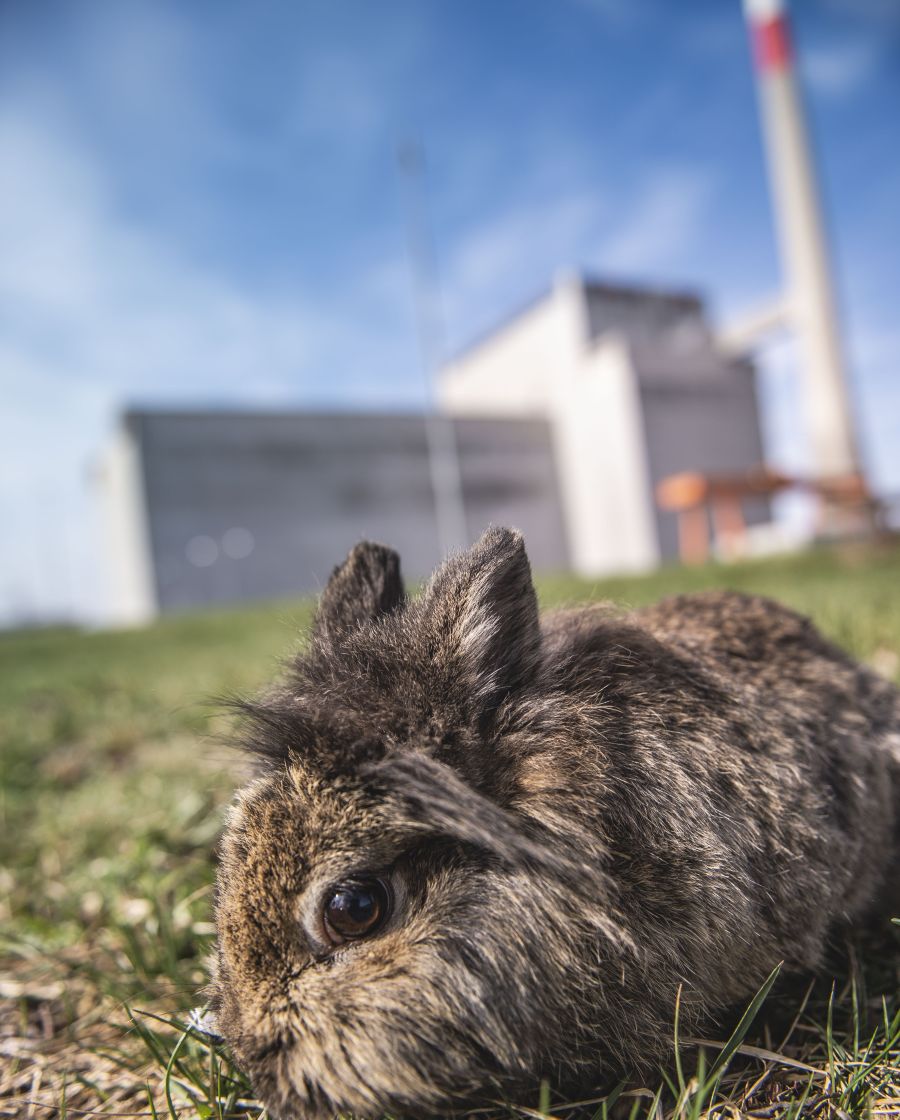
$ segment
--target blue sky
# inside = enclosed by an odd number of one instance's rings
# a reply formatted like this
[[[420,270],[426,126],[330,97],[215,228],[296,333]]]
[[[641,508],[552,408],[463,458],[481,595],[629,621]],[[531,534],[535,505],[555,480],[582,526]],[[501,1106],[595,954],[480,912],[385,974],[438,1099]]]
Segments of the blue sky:
[[[457,347],[545,287],[559,269],[578,267],[611,277],[700,287],[719,322],[779,291],[780,279],[749,53],[739,0],[339,0],[55,3],[7,0],[0,12],[0,368],[2,378],[0,512],[7,542],[0,556],[0,617],[22,611],[89,612],[103,590],[89,472],[124,402],[414,408],[423,403],[395,151],[404,136],[423,139],[429,164],[429,202],[441,273],[449,344]],[[881,487],[900,492],[900,0],[796,0],[793,13],[833,241],[847,342],[868,460]],[[762,362],[768,448],[776,462],[803,464],[793,348],[787,341],[768,351]]]

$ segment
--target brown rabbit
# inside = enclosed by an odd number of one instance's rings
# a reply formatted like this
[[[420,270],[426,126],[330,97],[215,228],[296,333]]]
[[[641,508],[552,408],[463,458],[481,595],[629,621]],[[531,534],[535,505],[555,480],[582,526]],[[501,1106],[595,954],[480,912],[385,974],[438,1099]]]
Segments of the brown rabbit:
[[[685,1031],[703,1015],[754,992],[779,960],[798,970],[817,966],[830,928],[876,909],[896,887],[900,783],[900,693],[824,640],[807,620],[770,601],[723,592],[680,597],[623,617],[599,606],[539,617],[528,562],[520,535],[497,528],[440,568],[418,600],[405,599],[397,554],[376,544],[360,544],[333,574],[321,599],[309,646],[274,693],[247,707],[258,775],[238,796],[225,832],[217,892],[218,957],[214,1004],[220,1029],[274,1117],[427,1113],[523,1090],[543,1076],[570,1092],[657,1058],[671,1046],[673,1009],[680,984]]]

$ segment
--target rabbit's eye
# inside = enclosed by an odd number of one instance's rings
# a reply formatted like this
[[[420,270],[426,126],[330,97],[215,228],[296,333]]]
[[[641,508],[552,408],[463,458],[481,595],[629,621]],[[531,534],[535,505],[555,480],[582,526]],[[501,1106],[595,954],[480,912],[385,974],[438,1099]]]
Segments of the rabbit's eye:
[[[325,930],[333,943],[340,944],[346,940],[358,939],[373,934],[386,920],[390,913],[391,897],[387,884],[380,879],[372,878],[339,884],[326,896],[323,915]]]

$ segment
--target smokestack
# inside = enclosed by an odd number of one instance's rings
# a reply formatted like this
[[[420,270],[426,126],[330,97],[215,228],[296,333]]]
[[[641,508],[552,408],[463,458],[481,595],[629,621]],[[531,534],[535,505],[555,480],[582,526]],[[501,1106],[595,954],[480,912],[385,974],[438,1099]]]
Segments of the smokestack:
[[[794,71],[792,48],[785,0],[744,0],[745,12],[751,32],[764,125],[770,183],[774,199],[783,268],[787,275],[789,316],[801,339],[809,426],[814,470],[821,479],[859,474],[860,468],[827,250],[804,113]]]

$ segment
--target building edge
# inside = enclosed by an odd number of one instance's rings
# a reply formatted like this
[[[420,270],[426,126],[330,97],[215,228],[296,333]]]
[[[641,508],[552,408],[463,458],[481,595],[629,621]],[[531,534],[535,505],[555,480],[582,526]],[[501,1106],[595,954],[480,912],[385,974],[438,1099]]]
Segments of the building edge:
[[[143,472],[138,425],[127,413],[119,423],[103,458],[101,469],[101,503],[107,545],[107,593],[104,616],[107,625],[125,628],[144,625],[160,615],[151,554],[145,482]]]

